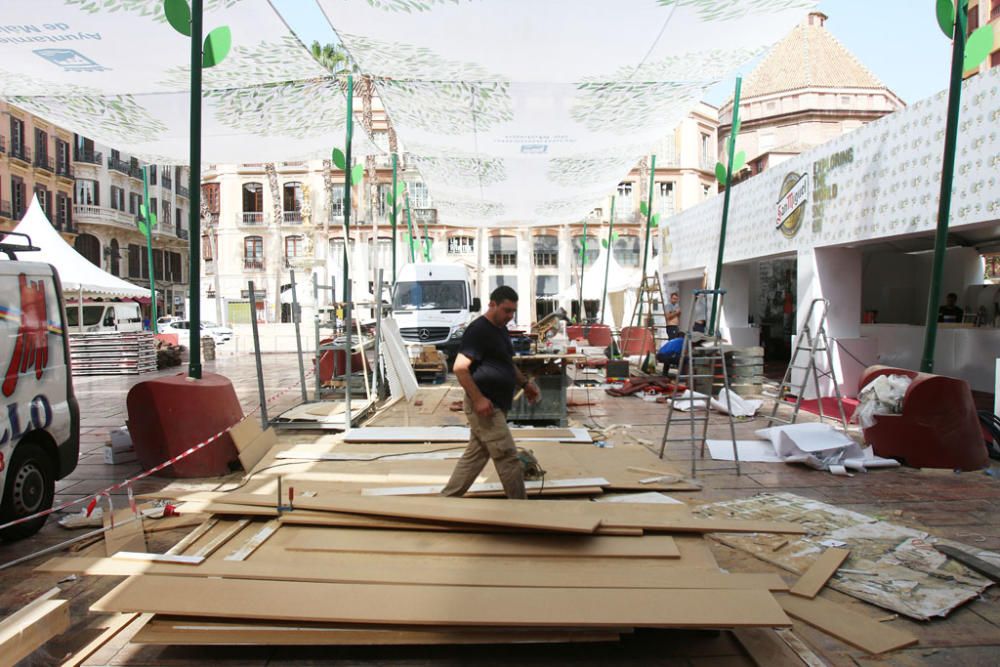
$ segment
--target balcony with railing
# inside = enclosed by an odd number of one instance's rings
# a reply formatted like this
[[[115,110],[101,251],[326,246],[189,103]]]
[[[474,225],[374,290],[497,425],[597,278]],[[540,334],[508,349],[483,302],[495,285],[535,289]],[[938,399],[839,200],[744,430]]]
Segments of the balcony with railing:
[[[89,205],[73,204],[73,214],[75,222],[87,224],[105,224],[128,229],[136,229],[135,215],[127,212],[107,207]]]
[[[68,161],[62,162],[57,161],[55,167],[55,172],[57,176],[68,178],[73,178],[73,172],[72,165]]]
[[[11,159],[16,159],[30,165],[32,156],[31,149],[22,144],[12,144],[9,153]]]
[[[180,196],[187,198],[189,198],[189,189],[179,183],[178,184],[176,189],[176,193]]]
[[[282,220],[283,224],[290,225],[298,225],[303,223],[301,211],[283,211]]]
[[[53,173],[55,172],[55,159],[44,154],[35,153],[33,165],[37,168]]]
[[[189,240],[189,231],[186,229],[177,227],[175,231],[176,231],[176,235],[179,239],[184,240]]]
[[[162,182],[163,187],[168,190],[173,190],[173,181],[168,171],[164,170],[161,176]]]
[[[76,156],[75,162],[79,163],[95,165],[101,165],[103,161],[103,154],[98,151],[79,151]]]
[[[251,212],[243,211],[245,212],[236,213],[236,221],[239,226],[261,226],[265,224],[264,215],[263,211]]]
[[[130,175],[130,167],[129,163],[119,158],[110,155],[107,160],[107,165],[108,169],[114,170],[126,175]]]
[[[265,269],[263,257],[244,257],[244,270],[249,271],[262,271]]]

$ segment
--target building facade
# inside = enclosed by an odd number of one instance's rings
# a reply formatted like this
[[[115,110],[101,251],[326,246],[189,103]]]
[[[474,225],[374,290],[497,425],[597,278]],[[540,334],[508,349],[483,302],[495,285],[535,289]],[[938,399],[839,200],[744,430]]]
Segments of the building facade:
[[[206,218],[202,240],[204,314],[234,323],[250,321],[249,280],[254,280],[258,322],[289,322],[291,315],[291,272],[295,270],[297,299],[306,312],[314,306],[311,285],[314,276],[321,285],[334,285],[336,298],[340,299],[344,257],[348,257],[356,302],[375,292],[376,269],[383,268],[385,282],[392,282],[392,230],[385,195],[391,190],[391,162],[380,157],[367,169],[363,184],[352,189],[352,226],[345,243],[343,224],[344,173],[323,162],[228,165],[209,165],[202,176]],[[509,285],[519,292],[518,324],[527,325],[558,307],[578,314],[580,305],[572,290],[580,275],[582,250],[586,244],[586,262],[595,261],[608,234],[611,214],[611,195],[579,223],[554,226],[489,228],[474,224],[455,226],[438,225],[433,199],[403,151],[396,178],[405,183],[415,243],[410,244],[406,207],[398,213],[396,237],[396,269],[411,261],[458,262],[470,267],[478,296],[486,303],[490,292],[499,285]],[[714,154],[717,141],[717,108],[703,103],[652,151],[657,156],[652,209],[664,220],[677,211],[698,204],[714,194]],[[613,255],[624,268],[640,266],[645,242],[638,204],[649,194],[649,167],[639,164],[617,185]],[[600,299],[584,298],[585,316],[599,317]],[[655,230],[650,246],[650,264],[659,254],[661,230]],[[332,300],[323,290],[318,305],[323,307]],[[376,109],[375,138],[379,143],[381,127]]]
[[[827,15],[813,11],[782,40],[777,44],[743,82],[739,110],[740,126],[735,149],[746,153],[746,165],[734,180],[744,180],[794,156],[823,144],[905,106],[903,102],[840,43],[826,28]],[[727,160],[726,147],[731,131],[733,106],[731,98],[719,109],[719,160]]]
[[[147,167],[149,209],[156,214],[156,224],[152,225],[152,269],[158,297],[157,315],[183,315],[188,280],[189,226],[189,170],[185,167],[149,165],[116,149],[98,145],[82,135],[74,135],[72,149],[74,169],[73,221],[78,234],[74,242],[75,249],[94,264],[114,275],[148,288],[150,267],[145,238],[136,226],[144,193],[142,169]],[[143,313],[148,317],[151,310],[146,306]]]
[[[40,204],[52,223],[68,242],[73,243],[76,233],[72,208],[74,166],[70,148],[73,142],[73,134],[23,110],[0,101],[0,230],[10,230],[16,226],[27,210],[33,195],[37,195]]]

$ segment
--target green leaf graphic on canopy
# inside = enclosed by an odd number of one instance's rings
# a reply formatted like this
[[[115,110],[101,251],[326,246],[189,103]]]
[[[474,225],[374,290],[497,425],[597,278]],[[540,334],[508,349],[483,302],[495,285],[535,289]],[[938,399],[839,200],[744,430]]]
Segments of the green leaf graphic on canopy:
[[[740,151],[735,154],[733,166],[733,172],[738,173],[746,164],[746,155],[745,151]]]
[[[954,31],[955,13],[954,0],[937,0],[936,7],[936,16],[938,25],[947,38],[951,39]]]
[[[190,32],[191,10],[186,0],[164,0],[164,11],[167,21],[176,31],[185,36],[190,36]]]
[[[338,169],[342,171],[346,170],[346,158],[343,151],[339,148],[333,148],[331,155],[331,159],[333,163]]]
[[[352,168],[351,173],[351,184],[356,185],[360,184],[363,174],[364,170],[364,166],[362,163],[358,163]]]
[[[619,233],[613,233],[611,236],[611,243],[612,245],[617,241],[619,237]],[[608,249],[609,245],[608,239],[601,239],[601,243],[603,248]]]
[[[717,162],[715,169],[715,174],[716,178],[721,185],[726,185],[728,180],[726,167],[721,162]]]
[[[694,9],[702,19],[729,21],[742,18],[751,13],[758,13],[775,12],[799,8],[804,10],[813,8],[814,3],[804,0],[742,0],[738,2],[728,2],[717,0],[657,0],[658,4],[667,7],[684,7]]]
[[[994,38],[993,25],[986,25],[979,28],[970,35],[965,48],[963,64],[963,70],[968,71],[976,68],[988,57],[993,48]]]
[[[223,61],[230,51],[232,38],[230,29],[224,25],[211,31],[204,41],[203,48],[203,66],[209,68],[217,65]]]

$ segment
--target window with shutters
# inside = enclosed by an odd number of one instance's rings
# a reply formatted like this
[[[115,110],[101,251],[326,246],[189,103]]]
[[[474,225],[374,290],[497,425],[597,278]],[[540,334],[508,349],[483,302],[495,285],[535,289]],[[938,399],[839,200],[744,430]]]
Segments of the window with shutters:
[[[495,267],[516,266],[517,262],[517,239],[513,236],[491,236],[489,240],[488,260],[490,265]]]
[[[14,220],[20,220],[24,215],[26,208],[25,185],[22,179],[16,176],[11,176],[11,194],[12,216]]]
[[[536,235],[533,239],[533,258],[535,266],[540,267],[557,267],[559,246],[557,235]]]
[[[202,199],[210,213],[214,215],[219,215],[220,184],[216,183],[202,184]]]
[[[163,269],[163,251],[159,249],[153,249],[152,253],[153,257],[154,279],[159,280],[164,280]]]
[[[128,249],[128,277],[137,279],[142,277],[142,262],[141,260],[142,254],[140,246],[135,244],[129,244]]]

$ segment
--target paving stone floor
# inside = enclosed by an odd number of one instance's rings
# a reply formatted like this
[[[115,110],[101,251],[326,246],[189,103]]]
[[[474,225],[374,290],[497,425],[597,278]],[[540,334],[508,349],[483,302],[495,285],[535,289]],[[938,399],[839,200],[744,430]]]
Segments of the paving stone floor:
[[[86,665],[392,665],[396,666],[463,665],[746,665],[753,664],[728,632],[641,631],[617,644],[584,645],[471,647],[273,648],[142,647],[117,641],[93,656]],[[730,472],[702,473],[703,491],[683,494],[682,499],[695,503],[743,497],[771,489],[791,492],[896,522],[983,548],[1000,550],[1000,470],[959,474],[909,469],[882,470],[846,478],[784,464],[748,463],[739,477]],[[801,623],[795,623],[795,631],[832,665],[858,666],[889,665],[1000,665],[1000,592],[990,588],[981,598],[953,612],[948,618],[927,623],[893,620],[891,625],[912,631],[921,639],[918,646],[881,656],[869,656]],[[104,465],[102,450],[111,429],[125,425],[125,398],[129,388],[146,377],[76,378],[75,383],[82,410],[81,464],[73,474],[58,483],[56,503],[78,499],[139,472],[138,464]],[[576,424],[602,429],[617,424],[628,424],[630,434],[658,448],[667,406],[634,398],[613,398],[598,389],[571,388],[570,402],[586,404],[571,408],[570,419]],[[88,606],[118,583],[118,579],[85,577],[59,584],[70,601],[74,624],[72,630],[32,656],[24,664],[51,665],[98,634],[108,616],[87,613]],[[31,572],[41,559],[0,570],[0,615],[11,612],[57,583],[58,576]],[[231,378],[245,412],[258,407],[254,357],[223,357],[205,364],[205,372],[218,372]],[[463,414],[448,411],[448,400],[459,395],[458,387],[432,410],[398,404],[377,419],[382,424],[437,425],[464,424]],[[294,355],[266,355],[263,360],[268,395],[291,386],[273,405],[278,409],[298,402],[298,371]],[[0,545],[0,565],[70,538],[73,534],[50,521],[34,539]],[[720,565],[748,571],[770,571],[770,566],[740,552],[713,543]],[[885,616],[884,611],[829,590],[822,595],[872,616]],[[167,531],[151,535],[150,550],[166,550],[186,532]],[[137,493],[160,488],[170,480],[152,476],[133,485]],[[665,457],[684,470],[690,465],[688,452],[668,449]],[[737,437],[748,437],[764,424],[759,420],[737,424]],[[710,437],[728,437],[728,427],[716,416],[710,426]],[[123,491],[114,494],[116,505],[124,507]],[[184,372],[183,368],[159,372],[159,376]],[[208,489],[221,480],[205,480]]]

